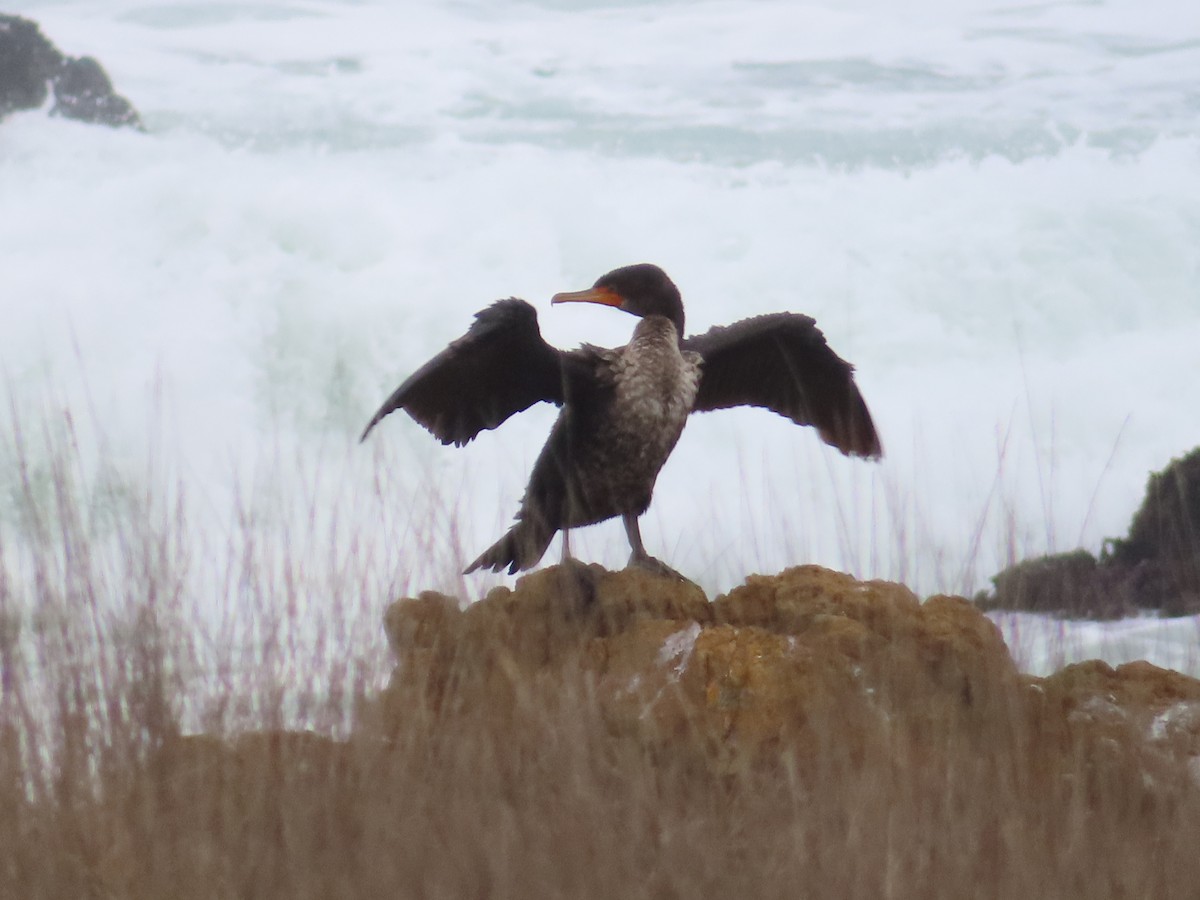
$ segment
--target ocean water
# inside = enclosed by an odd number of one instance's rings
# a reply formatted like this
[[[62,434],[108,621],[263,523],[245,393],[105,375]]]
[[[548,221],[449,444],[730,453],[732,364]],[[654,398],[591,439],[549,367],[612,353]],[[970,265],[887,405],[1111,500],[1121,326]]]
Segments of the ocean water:
[[[756,409],[695,416],[663,474],[643,526],[648,548],[715,593],[750,574],[808,561],[910,584],[917,592],[974,592],[1010,560],[1082,546],[1093,551],[1125,531],[1151,473],[1200,443],[1200,6],[1169,0],[1102,2],[566,2],[210,2],[58,0],[15,4],[68,54],[96,56],[143,115],[148,133],[106,130],[27,111],[0,123],[0,374],[11,402],[1,452],[8,456],[0,519],[7,553],[26,539],[13,462],[22,456],[35,482],[67,452],[100,541],[106,516],[160,516],[180,529],[187,573],[181,591],[219,622],[253,601],[299,606],[323,631],[347,601],[376,613],[398,593],[436,587],[475,597],[508,578],[455,575],[506,528],[555,411],[531,410],[462,450],[442,447],[404,416],[392,416],[360,447],[360,427],[398,382],[467,327],[474,312],[499,296],[519,295],[535,303],[548,341],[623,344],[634,321],[609,309],[548,306],[553,292],[584,287],[609,268],[642,260],[660,263],[683,290],[691,331],[778,309],[813,314],[833,347],[853,364],[886,446],[881,464],[845,459],[787,421]],[[1021,662],[1033,671],[1096,653],[1200,670],[1196,620],[1104,627],[1008,617],[1001,622]],[[619,522],[573,534],[575,554],[618,567],[628,553]],[[249,575],[256,565],[289,574],[278,596]]]

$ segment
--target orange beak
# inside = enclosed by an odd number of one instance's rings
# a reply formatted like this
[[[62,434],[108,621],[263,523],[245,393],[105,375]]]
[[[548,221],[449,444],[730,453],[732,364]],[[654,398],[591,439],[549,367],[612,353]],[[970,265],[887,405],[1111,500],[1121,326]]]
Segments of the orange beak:
[[[620,294],[608,287],[599,287],[580,291],[556,293],[551,300],[552,304],[571,302],[588,302],[620,308],[624,306],[624,299]]]

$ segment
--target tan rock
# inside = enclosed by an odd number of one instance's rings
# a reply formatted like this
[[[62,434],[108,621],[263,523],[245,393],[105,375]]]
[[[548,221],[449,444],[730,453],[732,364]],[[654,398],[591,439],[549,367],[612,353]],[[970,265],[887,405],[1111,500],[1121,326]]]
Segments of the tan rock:
[[[463,612],[452,599],[430,594],[396,603],[387,613],[387,635],[401,660],[384,700],[384,718],[395,727],[423,704],[437,710],[482,708],[507,717],[515,706],[583,672],[614,734],[634,735],[657,752],[696,754],[725,766],[814,757],[831,750],[860,755],[892,734],[903,732],[918,744],[953,726],[970,740],[980,740],[1021,705],[1023,687],[997,628],[962,598],[934,597],[923,604],[903,585],[861,581],[811,565],[769,577],[752,575],[744,585],[709,604],[697,588],[635,571],[609,573],[598,567],[551,568],[519,580],[514,590],[499,588]]]

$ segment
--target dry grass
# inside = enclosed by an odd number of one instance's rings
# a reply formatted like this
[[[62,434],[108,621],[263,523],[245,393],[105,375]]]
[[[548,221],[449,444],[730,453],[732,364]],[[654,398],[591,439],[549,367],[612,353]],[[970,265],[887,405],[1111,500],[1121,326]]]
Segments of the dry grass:
[[[818,771],[797,771],[782,753],[780,766],[725,776],[612,737],[589,701],[586,678],[530,695],[509,719],[476,709],[443,716],[418,708],[396,739],[383,742],[366,728],[347,743],[296,733],[251,734],[225,745],[211,737],[179,737],[167,720],[128,716],[95,734],[83,733],[78,710],[64,709],[53,760],[42,779],[20,762],[27,733],[10,726],[4,730],[0,816],[0,895],[13,898],[664,897],[1193,897],[1200,878],[1200,797],[1187,783],[1146,788],[1140,775],[1083,756],[1074,777],[1048,778],[1005,744],[987,748],[897,741],[890,756],[849,760],[828,746]]]
[[[7,898],[538,898],[939,898],[1194,898],[1200,884],[1200,791],[1187,777],[1145,773],[1083,747],[1069,769],[1039,766],[1039,739],[1017,714],[998,711],[983,740],[898,728],[893,742],[853,756],[832,741],[806,766],[781,747],[775,764],[728,774],[690,753],[669,753],[613,732],[595,701],[591,676],[581,668],[561,680],[524,682],[512,706],[479,704],[464,678],[461,695],[403,710],[398,726],[382,727],[368,698],[370,679],[352,665],[323,668],[311,708],[361,710],[343,739],[275,730],[286,717],[277,679],[242,674],[223,683],[224,695],[198,713],[209,733],[184,735],[184,723],[198,719],[190,667],[212,649],[190,624],[181,588],[186,559],[178,540],[179,514],[150,504],[102,543],[76,501],[71,472],[52,466],[46,488],[24,467],[16,483],[23,510],[22,543],[2,548],[0,578],[0,897]],[[288,657],[286,641],[271,671],[303,672],[310,660]],[[332,641],[323,652],[346,661],[362,651]],[[304,603],[290,603],[289,615],[303,617]]]

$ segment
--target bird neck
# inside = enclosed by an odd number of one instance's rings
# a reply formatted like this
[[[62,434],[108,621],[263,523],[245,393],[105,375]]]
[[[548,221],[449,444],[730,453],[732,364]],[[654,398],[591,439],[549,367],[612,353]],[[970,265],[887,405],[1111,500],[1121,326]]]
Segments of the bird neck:
[[[677,339],[682,340],[684,333],[684,312],[681,304],[674,304],[669,308],[660,312],[649,313],[642,318],[643,322],[652,319],[664,320],[672,324],[676,333]]]
[[[630,344],[678,342],[682,335],[678,325],[670,318],[663,315],[653,314],[640,319],[634,331]]]

